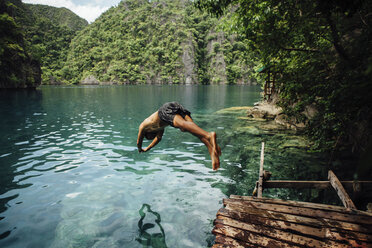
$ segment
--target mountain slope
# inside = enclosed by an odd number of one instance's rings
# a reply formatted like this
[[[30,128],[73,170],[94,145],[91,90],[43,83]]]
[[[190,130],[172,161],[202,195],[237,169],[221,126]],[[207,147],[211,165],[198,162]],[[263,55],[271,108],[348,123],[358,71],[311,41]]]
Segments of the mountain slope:
[[[77,33],[80,30],[87,26],[88,22],[75,14],[71,11],[65,8],[59,8],[43,5],[24,4],[24,15],[19,19],[25,32],[25,37],[31,49],[31,53],[33,57],[40,61],[42,72],[42,80],[44,84],[53,83],[59,83],[62,78],[60,72],[61,69],[66,60],[67,54],[71,40]]]
[[[72,40],[66,63],[60,73],[68,82],[79,83],[88,78],[94,78],[101,82],[130,83],[184,83],[188,84],[197,83],[246,83],[250,82],[247,72],[251,66],[247,65],[243,58],[246,51],[244,44],[237,38],[215,31],[218,20],[200,12],[194,7],[192,2],[184,0],[148,2],[144,0],[127,0],[121,2],[117,7],[113,7],[104,13],[93,23],[83,30]]]
[[[65,26],[69,28],[71,30],[76,32],[82,29],[89,24],[88,23],[85,19],[81,18],[74,13],[70,10],[66,8],[58,8],[45,5],[35,4],[25,4],[28,9],[32,12],[34,16],[43,17],[50,20],[51,21],[55,24],[59,26]]]

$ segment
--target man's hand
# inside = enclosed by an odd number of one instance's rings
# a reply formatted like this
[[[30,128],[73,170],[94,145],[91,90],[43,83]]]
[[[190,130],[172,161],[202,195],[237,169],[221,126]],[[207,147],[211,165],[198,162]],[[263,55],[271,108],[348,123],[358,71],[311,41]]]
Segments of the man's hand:
[[[142,148],[142,142],[144,137],[143,130],[143,122],[142,122],[139,127],[138,138],[137,137],[137,142],[138,152],[140,153],[145,151]]]
[[[150,150],[152,148],[147,147],[143,149],[142,148],[140,152],[146,152]]]
[[[147,147],[143,149],[140,147],[138,147],[138,152],[140,153],[149,151],[151,148]]]

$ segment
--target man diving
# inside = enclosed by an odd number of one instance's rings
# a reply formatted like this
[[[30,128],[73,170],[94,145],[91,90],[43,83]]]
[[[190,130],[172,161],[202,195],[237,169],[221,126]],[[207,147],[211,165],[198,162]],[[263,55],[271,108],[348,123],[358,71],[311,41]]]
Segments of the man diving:
[[[221,155],[221,150],[217,143],[216,132],[208,132],[202,129],[194,123],[191,117],[191,113],[178,103],[176,102],[167,102],[157,111],[144,120],[140,125],[138,134],[137,145],[139,152],[145,152],[149,150],[160,142],[164,133],[164,128],[169,125],[179,129],[184,132],[187,131],[200,139],[207,147],[212,161],[212,166],[213,170],[217,170],[220,166],[219,156]],[[142,149],[142,142],[144,137],[147,139],[152,141],[146,148]]]

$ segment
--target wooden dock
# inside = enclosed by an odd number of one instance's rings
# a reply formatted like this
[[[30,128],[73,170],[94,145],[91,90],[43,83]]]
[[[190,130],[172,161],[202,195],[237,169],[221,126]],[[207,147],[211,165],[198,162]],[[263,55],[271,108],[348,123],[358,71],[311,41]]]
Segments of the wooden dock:
[[[329,172],[328,181],[266,181],[263,165],[263,155],[264,145],[262,143],[260,170],[255,192],[258,197],[231,195],[229,199],[222,200],[224,207],[219,210],[215,219],[213,232],[216,236],[213,248],[228,247],[325,247],[331,248],[336,247],[372,247],[372,213],[364,211],[357,210],[343,186],[349,185],[353,183],[346,181],[343,185],[332,171]],[[307,186],[319,188],[333,187],[343,203],[345,207],[313,203],[265,198],[261,197],[264,187],[269,185],[290,188],[303,188]],[[370,186],[372,182],[366,181],[362,183]],[[361,184],[354,182],[354,186]]]
[[[215,221],[215,226],[212,232],[216,235],[214,248],[225,247],[328,247],[372,247],[372,214],[367,212],[348,209],[343,207],[320,204],[274,199],[232,195],[230,198],[223,201],[225,208],[221,208],[218,212]]]

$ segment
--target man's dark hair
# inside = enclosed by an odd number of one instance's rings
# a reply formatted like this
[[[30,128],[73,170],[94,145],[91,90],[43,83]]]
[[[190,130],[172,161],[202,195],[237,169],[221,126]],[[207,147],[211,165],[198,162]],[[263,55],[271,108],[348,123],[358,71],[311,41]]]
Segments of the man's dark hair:
[[[157,133],[158,132],[145,132],[145,134],[144,135],[147,140],[152,140],[156,137]]]

